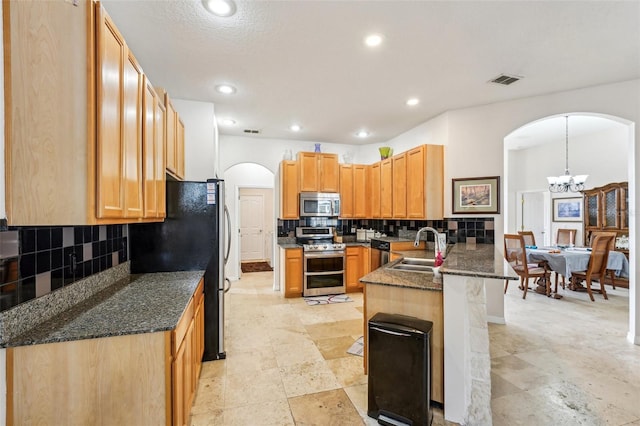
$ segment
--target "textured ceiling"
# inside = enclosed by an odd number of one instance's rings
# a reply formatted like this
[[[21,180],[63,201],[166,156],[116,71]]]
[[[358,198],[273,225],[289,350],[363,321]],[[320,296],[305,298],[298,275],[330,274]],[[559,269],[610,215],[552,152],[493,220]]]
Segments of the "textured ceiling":
[[[260,129],[260,137],[356,144],[384,142],[443,112],[454,109],[620,81],[640,78],[640,2],[636,1],[470,1],[237,1],[237,13],[229,18],[218,18],[205,11],[200,1],[105,0],[104,5],[154,85],[166,88],[173,98],[214,102],[217,118],[233,118],[237,123],[234,127],[220,125],[220,134],[244,135],[243,129]],[[524,79],[506,87],[487,82],[502,73],[521,75]],[[361,39],[373,31],[384,35],[384,43],[376,49],[365,48]],[[213,89],[220,83],[231,83],[238,89],[234,95],[221,95]],[[355,132],[363,127],[372,133],[369,139],[355,138]],[[422,101],[417,107],[406,107],[405,100],[414,95]],[[304,129],[294,134],[287,127],[297,121]]]

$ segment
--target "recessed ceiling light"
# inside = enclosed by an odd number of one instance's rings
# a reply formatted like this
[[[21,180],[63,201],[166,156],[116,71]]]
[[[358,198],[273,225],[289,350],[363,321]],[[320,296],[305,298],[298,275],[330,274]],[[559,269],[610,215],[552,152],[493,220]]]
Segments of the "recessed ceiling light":
[[[369,132],[365,130],[361,130],[356,133],[357,138],[358,137],[361,138],[365,138],[369,136]]]
[[[406,105],[410,106],[414,106],[419,104],[419,102],[420,102],[418,98],[411,98],[406,101]]]
[[[294,132],[297,132],[301,130],[302,128],[301,126],[297,124],[294,124],[290,126],[290,130]]]
[[[374,47],[378,46],[382,43],[383,39],[382,35],[376,34],[372,34],[364,38],[364,40],[365,44],[370,47]]]
[[[236,123],[236,121],[232,119],[226,118],[221,120],[221,124],[226,125],[235,125]]]
[[[207,10],[215,15],[222,17],[228,17],[233,15],[236,11],[236,6],[234,0],[202,0],[202,2],[206,10]]]
[[[226,84],[222,84],[217,86],[216,85],[216,90],[221,93],[226,94],[232,94],[236,92],[235,86],[234,88],[233,86]]]

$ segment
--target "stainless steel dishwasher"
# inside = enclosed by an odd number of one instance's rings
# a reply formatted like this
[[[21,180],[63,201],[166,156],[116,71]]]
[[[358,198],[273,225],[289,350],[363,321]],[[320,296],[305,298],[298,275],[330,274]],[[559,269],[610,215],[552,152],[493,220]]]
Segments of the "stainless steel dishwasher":
[[[371,253],[370,264],[370,268],[372,271],[389,262],[390,243],[388,241],[384,241],[375,239],[371,239],[370,243],[371,245],[370,251]]]

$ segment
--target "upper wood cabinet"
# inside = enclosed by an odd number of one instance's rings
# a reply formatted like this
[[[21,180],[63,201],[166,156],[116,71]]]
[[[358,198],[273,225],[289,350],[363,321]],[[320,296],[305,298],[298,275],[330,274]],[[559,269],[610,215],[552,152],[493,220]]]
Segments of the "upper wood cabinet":
[[[184,125],[173,105],[169,96],[162,88],[156,89],[163,94],[164,104],[166,111],[166,147],[165,151],[166,163],[166,169],[169,174],[176,179],[180,180],[184,179],[185,167],[185,156],[184,151],[185,147],[184,132]]]
[[[87,1],[75,3],[62,0],[43,2],[3,2],[5,59],[5,151],[7,219],[10,225],[21,226],[72,225],[122,223],[156,219],[143,219],[145,195],[142,133],[144,117],[143,107],[144,73],[119,32],[100,4]]]
[[[307,152],[299,152],[297,156],[299,164],[299,178],[300,192],[339,192],[339,171],[338,154]]]
[[[380,176],[380,213],[382,218],[393,218],[393,162],[391,158],[381,161]]]
[[[406,152],[406,183],[407,205],[407,218],[424,219],[442,219],[444,215],[444,147],[440,145],[421,145]]]
[[[294,161],[282,161],[280,164],[280,168],[279,172],[280,176],[280,214],[279,218],[284,219],[296,219],[299,217],[298,176],[298,162]]]
[[[340,201],[341,203],[340,218],[354,218],[354,186],[353,165],[349,164],[340,164],[339,168],[340,184]]]
[[[369,211],[368,207],[369,203],[369,191],[367,175],[368,171],[368,167],[364,165],[359,165],[353,164],[353,202],[354,200],[353,215],[354,218],[369,218]]]
[[[369,172],[370,194],[370,201],[371,199],[370,210],[371,216],[374,218],[381,218],[381,162],[377,162],[370,166]]]
[[[144,218],[161,218],[166,216],[165,199],[165,172],[164,149],[164,117],[165,113],[164,108],[150,82],[145,77],[145,83],[143,97],[144,120],[143,125],[144,191]]]
[[[406,218],[407,214],[407,192],[406,181],[407,179],[406,152],[392,157],[392,171],[393,177],[392,196],[393,204],[392,208],[393,212],[393,218]]]
[[[185,175],[185,127],[183,121],[177,116],[176,129],[176,160],[177,174],[180,179],[184,179]]]

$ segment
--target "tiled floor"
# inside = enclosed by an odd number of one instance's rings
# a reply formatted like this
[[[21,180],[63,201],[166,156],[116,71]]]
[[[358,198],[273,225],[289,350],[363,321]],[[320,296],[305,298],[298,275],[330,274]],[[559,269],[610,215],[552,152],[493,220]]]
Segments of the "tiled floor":
[[[362,373],[362,358],[345,352],[362,333],[362,294],[350,294],[354,302],[309,307],[302,299],[286,299],[272,291],[272,272],[243,274],[241,281],[234,282],[226,300],[227,360],[204,363],[191,417],[191,425],[372,425],[378,423],[366,416],[366,377]],[[640,347],[626,343],[628,290],[610,290],[610,301],[588,302],[586,295],[565,291],[565,299],[557,300],[530,293],[524,302],[516,285],[512,285],[505,297],[507,325],[490,325],[492,365],[492,406],[494,425],[640,425]],[[434,425],[450,424],[442,419],[442,410],[435,410]]]

